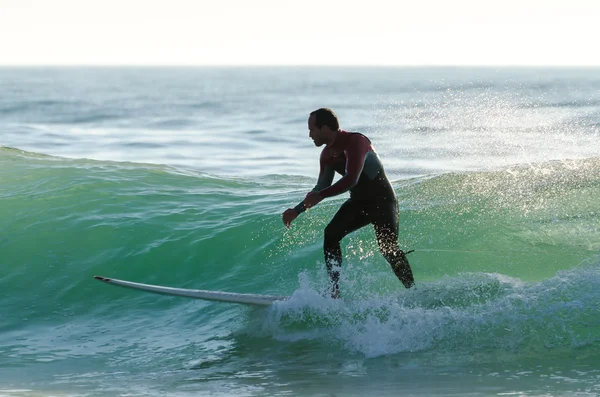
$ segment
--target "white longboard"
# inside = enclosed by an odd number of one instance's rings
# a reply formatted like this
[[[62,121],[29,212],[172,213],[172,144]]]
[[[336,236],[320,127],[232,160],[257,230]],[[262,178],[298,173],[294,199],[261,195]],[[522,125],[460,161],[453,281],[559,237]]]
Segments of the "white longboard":
[[[268,306],[274,302],[290,299],[286,296],[262,295],[258,294],[236,293],[217,291],[202,290],[178,288],[138,283],[134,282],[116,279],[98,276],[94,276],[94,278],[109,284],[129,288],[160,294],[185,297],[196,299],[244,304]]]

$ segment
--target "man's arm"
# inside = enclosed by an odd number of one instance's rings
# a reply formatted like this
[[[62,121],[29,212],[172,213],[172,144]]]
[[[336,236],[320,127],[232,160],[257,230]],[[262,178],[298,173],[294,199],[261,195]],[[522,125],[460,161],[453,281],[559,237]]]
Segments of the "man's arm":
[[[325,164],[324,157],[324,153],[322,153],[320,160],[320,169],[317,183],[314,187],[309,194],[313,192],[317,192],[331,185],[335,175],[335,171],[332,167]],[[305,200],[303,200],[293,208],[289,208],[283,213],[282,218],[284,224],[287,228],[291,223],[300,213],[304,212],[307,208],[305,205]]]
[[[363,136],[358,134],[350,138],[352,140],[347,147],[345,151],[346,159],[346,174],[334,184],[318,192],[320,197],[323,198],[331,197],[345,192],[357,184],[363,169],[366,155],[371,149],[372,151],[370,142]]]
[[[317,183],[311,192],[318,192],[328,187],[332,184],[335,174],[335,170],[331,166],[325,165],[321,159],[320,171]],[[304,199],[293,209],[299,214],[306,210]]]

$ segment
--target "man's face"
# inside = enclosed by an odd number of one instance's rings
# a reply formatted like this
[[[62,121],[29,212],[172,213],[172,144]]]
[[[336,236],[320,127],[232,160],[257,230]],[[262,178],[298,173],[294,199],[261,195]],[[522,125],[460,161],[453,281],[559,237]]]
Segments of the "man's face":
[[[316,115],[311,115],[308,120],[309,137],[313,140],[315,146],[320,147],[325,143],[323,130],[324,126],[318,128],[315,123],[316,119]]]

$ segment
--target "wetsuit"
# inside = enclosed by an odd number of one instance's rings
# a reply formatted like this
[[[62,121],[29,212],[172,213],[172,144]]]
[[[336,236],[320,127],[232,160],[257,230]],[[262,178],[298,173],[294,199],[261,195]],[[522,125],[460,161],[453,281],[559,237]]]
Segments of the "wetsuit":
[[[332,282],[334,292],[339,291],[339,268],[342,263],[342,256],[340,242],[346,235],[369,224],[373,224],[380,250],[382,254],[391,266],[395,274],[405,287],[410,288],[414,283],[413,275],[405,254],[398,246],[398,206],[395,193],[386,175],[382,164],[369,139],[360,133],[348,132],[340,130],[333,144],[325,147],[320,155],[320,171],[317,184],[313,190],[324,198],[331,197],[349,191],[351,196],[340,208],[325,229],[324,240],[324,255],[329,276]],[[302,213],[305,209],[303,202],[294,207],[297,213]],[[343,176],[336,183],[332,184],[336,172]]]

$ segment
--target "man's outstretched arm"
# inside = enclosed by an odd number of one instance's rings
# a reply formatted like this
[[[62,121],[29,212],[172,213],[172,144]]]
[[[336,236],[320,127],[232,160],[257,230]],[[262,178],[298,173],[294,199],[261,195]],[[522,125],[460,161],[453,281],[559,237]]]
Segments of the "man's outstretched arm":
[[[335,174],[333,167],[326,166],[321,162],[320,172],[317,183],[315,186],[307,196],[314,192],[318,192],[323,189],[331,185]],[[293,208],[288,208],[282,215],[282,220],[287,228],[291,223],[299,214],[303,212],[312,205],[306,206],[305,202],[306,198]]]

